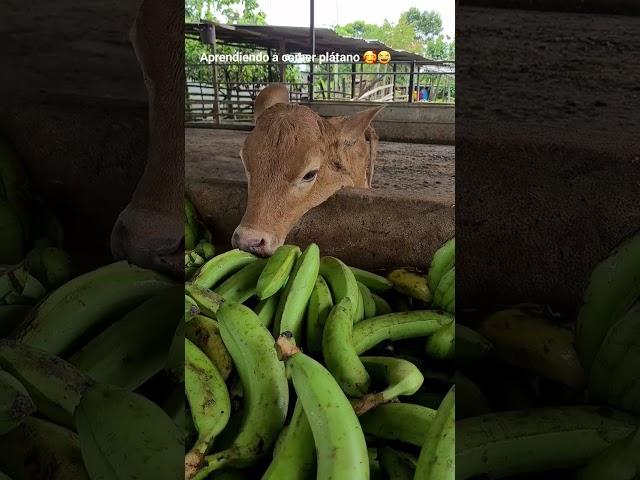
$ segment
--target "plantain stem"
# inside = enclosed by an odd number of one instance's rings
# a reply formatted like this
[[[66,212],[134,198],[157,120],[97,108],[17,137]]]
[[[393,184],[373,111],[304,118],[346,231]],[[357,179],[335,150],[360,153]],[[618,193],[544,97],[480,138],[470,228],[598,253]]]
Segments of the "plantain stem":
[[[203,480],[207,478],[212,472],[218,470],[224,466],[235,457],[231,454],[228,449],[205,457],[206,465],[197,472],[192,478],[192,480]]]
[[[358,399],[351,400],[351,403],[355,412],[358,417],[382,404],[387,403],[388,399],[386,399],[382,392],[367,394]]]
[[[199,451],[197,449],[197,444],[194,448],[185,455],[185,480],[190,480],[194,478],[194,477],[202,467],[204,462],[204,455]]]
[[[279,335],[276,341],[276,345],[278,348],[279,356],[283,361],[294,355],[302,351],[301,349],[294,344],[291,340],[290,332],[284,332],[283,334]]]

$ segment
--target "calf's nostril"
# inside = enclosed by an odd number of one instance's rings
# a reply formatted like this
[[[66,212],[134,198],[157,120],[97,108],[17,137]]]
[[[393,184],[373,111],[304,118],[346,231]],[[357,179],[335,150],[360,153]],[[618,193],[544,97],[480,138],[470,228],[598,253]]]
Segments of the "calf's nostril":
[[[248,247],[253,249],[256,248],[262,247],[265,243],[265,242],[264,238],[250,238],[252,239],[248,239],[246,243]]]

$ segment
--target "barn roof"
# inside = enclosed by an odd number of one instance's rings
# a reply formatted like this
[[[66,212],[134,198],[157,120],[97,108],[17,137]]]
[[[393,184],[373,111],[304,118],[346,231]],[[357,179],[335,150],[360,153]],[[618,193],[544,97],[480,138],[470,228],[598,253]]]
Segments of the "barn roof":
[[[248,45],[255,47],[278,49],[282,41],[286,42],[286,53],[298,53],[311,54],[309,28],[305,27],[258,25],[231,25],[208,22],[215,25],[217,39],[227,44]],[[383,50],[389,51],[393,61],[429,61],[425,57],[411,52],[393,49],[381,42],[373,40],[366,40],[341,36],[331,29],[327,28],[315,28],[315,44],[316,54],[327,52],[333,52],[341,54],[362,54],[368,50],[378,51]],[[200,30],[205,23],[185,23],[185,35],[190,38],[199,38]]]

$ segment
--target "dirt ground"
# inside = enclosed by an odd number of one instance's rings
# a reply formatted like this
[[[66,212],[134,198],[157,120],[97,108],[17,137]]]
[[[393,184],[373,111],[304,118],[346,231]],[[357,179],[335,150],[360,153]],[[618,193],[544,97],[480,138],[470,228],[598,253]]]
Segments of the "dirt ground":
[[[388,142],[380,142],[373,185],[374,189],[396,195],[426,198],[441,201],[449,205],[454,204],[455,174],[455,147],[449,145],[415,144]],[[185,129],[185,151],[186,155],[185,168],[187,183],[194,182],[209,178],[218,178],[228,180],[243,180],[245,175],[238,153],[248,132],[244,131],[213,129],[192,129]]]

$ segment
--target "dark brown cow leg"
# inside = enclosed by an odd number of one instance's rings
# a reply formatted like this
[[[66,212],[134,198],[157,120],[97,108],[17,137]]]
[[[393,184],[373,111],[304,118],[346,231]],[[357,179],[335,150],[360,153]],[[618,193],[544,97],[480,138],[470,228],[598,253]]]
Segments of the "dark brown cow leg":
[[[129,204],[120,214],[114,226],[111,237],[111,250],[116,259],[126,259],[141,266],[169,272],[179,276],[183,271],[183,234],[184,158],[183,99],[181,94],[183,86],[183,5],[181,1],[154,2],[150,0],[144,0],[131,32],[131,40],[141,67],[148,93],[149,105],[149,144],[146,168]]]

